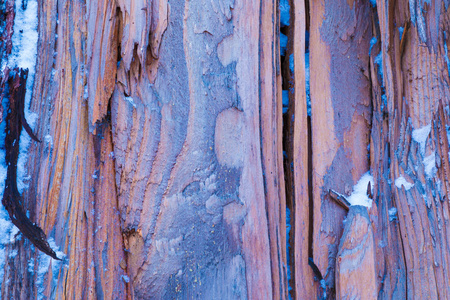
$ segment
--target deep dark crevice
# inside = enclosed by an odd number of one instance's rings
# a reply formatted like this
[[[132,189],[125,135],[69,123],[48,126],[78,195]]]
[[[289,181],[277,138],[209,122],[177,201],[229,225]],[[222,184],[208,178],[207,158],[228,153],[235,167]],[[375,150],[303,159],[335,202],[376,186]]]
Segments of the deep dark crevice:
[[[295,216],[294,184],[293,161],[293,136],[294,124],[293,120],[294,114],[294,100],[293,94],[289,94],[289,90],[293,91],[294,85],[294,77],[289,67],[289,57],[293,50],[293,41],[292,41],[294,26],[294,1],[280,1],[280,55],[279,59],[281,67],[281,82],[283,106],[283,130],[282,134],[283,162],[285,181],[286,205],[286,214],[285,218],[286,224],[286,244],[287,264],[286,268],[288,285],[288,298],[293,300],[295,293],[295,276],[294,267],[295,265],[294,256]],[[290,6],[289,13],[289,25],[286,24],[286,6],[286,2]],[[284,49],[282,49],[283,38],[285,41]]]
[[[294,139],[295,95],[294,91],[295,85],[294,73],[295,69],[293,57],[295,46],[293,39],[294,35],[295,11],[295,1],[289,0],[290,10],[290,21],[287,26],[281,22],[280,29],[280,44],[284,35],[288,38],[286,47],[286,51],[280,51],[280,59],[282,79],[283,101],[283,156],[286,187],[286,206],[287,246],[288,264],[287,269],[288,275],[289,297],[294,299],[296,294],[295,289],[295,240],[295,213],[296,201],[295,197],[294,158]],[[313,253],[312,245],[313,229],[313,206],[312,183],[312,152],[311,129],[311,122],[309,100],[309,88],[307,88],[307,102],[305,106],[308,108],[307,125],[308,164],[307,168],[308,176],[308,204],[309,210],[308,245],[308,257],[312,257]],[[309,3],[305,0],[305,65],[309,70]],[[305,75],[305,81],[309,81],[309,71]],[[308,280],[303,277],[298,280]]]
[[[108,101],[105,119],[108,125],[108,130],[103,134],[108,135],[111,143],[111,148],[112,152],[108,154],[108,155],[112,161],[113,177],[113,182],[115,194],[115,199],[112,199],[114,204],[119,225],[120,234],[118,235],[121,237],[123,254],[123,259],[120,263],[123,272],[127,277],[129,274],[128,268],[129,262],[129,237],[136,232],[134,228],[126,228],[120,212],[119,193],[119,188],[115,177],[116,171],[116,161],[114,153],[115,148],[112,117],[113,94],[111,95]],[[123,13],[120,7],[116,7],[116,17],[117,19],[115,31],[117,41],[116,76],[115,80],[116,84],[116,89],[119,83],[124,87],[129,83],[121,83],[118,79],[119,68],[120,68],[122,61],[122,50],[121,43],[123,35]],[[129,297],[130,287],[129,282],[125,281],[124,282],[126,286],[125,293],[127,299]],[[124,89],[124,94],[128,93],[128,89]]]
[[[53,47],[53,54],[52,69],[55,69],[56,65],[57,48],[58,44],[58,36],[59,18],[59,4],[57,0],[55,5],[56,7],[56,17],[54,30],[55,34],[55,39]],[[52,71],[52,78],[54,74]],[[54,78],[51,79],[54,80]]]
[[[123,14],[119,6],[116,9],[116,17],[117,19],[115,31],[116,31],[117,43],[117,69],[119,69],[121,61],[122,61],[122,54],[121,43],[123,35]],[[117,71],[116,73],[116,83],[117,81]],[[110,106],[108,109],[110,110]]]
[[[313,185],[312,187],[313,180],[312,176],[313,172],[312,145],[312,135],[311,112],[311,107],[310,101],[309,104],[307,103],[307,111],[308,111],[307,122],[308,156],[308,201],[309,214],[308,227],[308,258],[313,258],[313,229],[314,213],[313,190]],[[309,48],[310,16],[309,1],[305,0],[305,17],[306,21],[305,28],[305,73],[306,71],[305,77],[309,81],[310,68],[309,59]],[[306,91],[307,102],[310,100],[310,91],[309,86]],[[306,63],[306,57],[308,57],[307,64]]]
[[[308,143],[308,201],[309,214],[308,231],[308,257],[313,259],[313,233],[314,209],[313,197],[312,176],[313,163],[312,158],[312,140],[311,135],[312,131],[311,126],[311,117],[309,116],[307,117]]]

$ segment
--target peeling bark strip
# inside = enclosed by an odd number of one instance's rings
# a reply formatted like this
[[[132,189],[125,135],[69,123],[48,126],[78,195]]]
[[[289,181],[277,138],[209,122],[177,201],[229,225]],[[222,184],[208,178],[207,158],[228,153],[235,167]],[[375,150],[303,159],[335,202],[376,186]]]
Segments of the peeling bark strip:
[[[32,132],[24,116],[24,103],[28,70],[15,68],[11,74],[6,70],[5,77],[9,76],[8,82],[10,103],[9,112],[6,118],[6,134],[5,143],[7,170],[7,175],[4,194],[2,203],[8,212],[13,224],[18,227],[22,234],[26,237],[41,251],[55,259],[58,259],[55,253],[48,244],[46,236],[40,227],[30,221],[24,211],[21,196],[18,191],[17,184],[17,163],[19,152],[19,141],[22,128],[24,128],[27,132],[34,140],[40,142]]]

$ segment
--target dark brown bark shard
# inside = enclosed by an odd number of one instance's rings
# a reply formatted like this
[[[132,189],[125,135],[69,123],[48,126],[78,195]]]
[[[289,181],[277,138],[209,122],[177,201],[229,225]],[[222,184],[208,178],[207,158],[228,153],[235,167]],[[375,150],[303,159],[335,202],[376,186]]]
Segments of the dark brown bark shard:
[[[322,288],[323,294],[317,298],[320,299],[327,299],[327,287],[323,277],[318,267],[314,262],[313,258],[311,257],[308,258],[308,263],[312,270],[315,277],[315,280],[319,282],[320,284],[321,290]]]
[[[335,200],[337,204],[338,204],[342,207],[347,211],[349,210],[351,204],[349,202],[346,197],[339,193],[338,193],[331,189],[329,189],[329,194],[331,198],[331,199]]]
[[[39,141],[32,132],[24,117],[24,103],[28,70],[25,70],[16,68],[9,76],[8,80],[10,105],[9,106],[9,112],[6,118],[6,131],[5,144],[7,171],[7,175],[2,203],[8,212],[13,224],[18,227],[22,234],[26,237],[41,251],[55,259],[59,259],[49,245],[45,234],[41,228],[34,223],[31,222],[24,212],[21,196],[17,187],[17,164],[19,153],[19,138],[23,126],[34,140]]]

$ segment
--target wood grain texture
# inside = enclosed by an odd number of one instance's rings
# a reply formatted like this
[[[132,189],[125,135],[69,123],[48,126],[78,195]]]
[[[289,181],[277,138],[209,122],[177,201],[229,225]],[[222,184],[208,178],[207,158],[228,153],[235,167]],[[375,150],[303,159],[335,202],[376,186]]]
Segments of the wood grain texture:
[[[290,93],[289,110],[287,114],[288,124],[293,122],[293,132],[291,137],[292,143],[287,155],[292,158],[286,166],[287,170],[292,170],[292,215],[293,223],[291,237],[293,248],[291,245],[291,258],[293,269],[291,269],[294,294],[294,299],[309,299],[314,293],[313,278],[313,274],[308,262],[311,234],[310,206],[308,177],[309,170],[308,165],[310,162],[308,139],[308,123],[306,93],[305,55],[306,37],[306,14],[305,1],[296,1],[291,9],[293,10],[293,18],[289,38],[292,43],[288,51],[287,70],[292,83],[289,87]],[[290,58],[292,54],[293,60],[293,74],[290,64]]]
[[[259,81],[261,93],[260,98],[260,121],[261,155],[264,178],[265,205],[268,213],[268,218],[270,249],[270,257],[273,287],[273,299],[287,299],[288,288],[287,277],[286,224],[286,207],[285,182],[283,164],[283,136],[281,67],[279,58],[280,54],[278,27],[271,22],[277,15],[277,6],[273,2],[261,1],[261,10],[260,48],[262,53],[259,64],[260,76]]]
[[[376,278],[375,257],[376,247],[373,230],[373,226],[366,207],[360,206],[351,206],[344,224],[344,231],[340,241],[336,264],[336,299],[377,299],[378,290],[377,289]]]
[[[374,178],[374,202],[370,215],[375,225],[375,238],[378,244],[376,255],[377,288],[379,292],[378,296],[383,299],[402,298],[406,298],[406,272],[402,241],[401,239],[398,222],[395,221],[395,217],[390,218],[389,214],[389,210],[396,206],[392,189],[392,181],[387,180],[391,177],[390,170],[390,157],[391,153],[389,137],[386,133],[390,130],[389,120],[386,116],[387,106],[385,95],[385,87],[381,76],[382,64],[374,63],[381,50],[381,38],[378,38],[381,30],[374,24],[372,30],[378,41],[372,48],[370,60],[370,72],[372,87],[373,116],[370,146],[370,153],[371,171]],[[378,14],[374,9],[373,14],[374,21],[378,20]]]
[[[22,292],[28,299],[41,295],[49,298],[102,299],[195,298],[218,299],[286,299],[287,293],[284,175],[282,165],[280,65],[272,58],[279,55],[277,26],[270,20],[278,14],[275,4],[243,1],[105,1],[87,3],[49,0],[40,2],[40,26],[39,55],[31,110],[39,114],[37,133],[47,141],[30,149],[29,173],[34,175],[25,197],[37,196],[36,217],[38,222],[67,256],[59,267],[46,266],[38,254],[26,247],[18,269],[16,261],[8,265],[7,274],[26,271],[28,255],[35,258],[35,273],[22,286],[15,280],[5,294],[6,299]],[[42,276],[45,280],[45,287],[35,287],[31,281]],[[25,247],[22,241],[10,247]]]
[[[437,1],[427,5],[418,1],[400,2],[386,2],[378,1],[377,7],[380,24],[381,49],[383,54],[383,78],[377,77],[376,71],[372,69],[374,87],[382,79],[380,94],[385,90],[384,100],[376,97],[372,135],[374,150],[373,168],[377,174],[375,186],[380,185],[385,187],[375,192],[378,196],[378,233],[380,241],[385,247],[376,255],[379,257],[378,274],[381,298],[447,298],[449,294],[447,286],[449,275],[446,267],[448,250],[447,217],[448,211],[446,173],[448,140],[445,128],[448,124],[447,118],[444,114],[444,107],[448,107],[448,72],[443,44],[445,43],[443,31],[447,17],[446,7],[443,2]],[[386,178],[390,178],[393,184],[401,175],[414,186],[410,188],[397,184],[390,187],[386,183]],[[398,32],[399,25],[410,21],[410,27],[400,39]],[[429,131],[425,130],[422,143],[414,134],[414,130],[429,126]],[[394,206],[399,213],[392,218],[387,211]],[[384,132],[380,134],[375,128]],[[401,40],[405,40],[403,48]]]
[[[285,60],[281,58],[278,1],[220,0],[153,0],[78,2],[59,0],[39,1],[39,50],[31,110],[39,115],[35,132],[42,143],[30,145],[27,169],[31,177],[28,190],[23,193],[23,207],[66,256],[60,264],[37,252],[26,238],[16,238],[4,248],[7,257],[1,299],[28,299],[40,297],[52,299],[288,299],[285,205],[292,208],[291,256],[291,283],[294,299],[322,298],[324,292],[313,276],[325,278],[327,298],[440,299],[450,298],[449,243],[449,94],[448,35],[450,21],[447,1],[377,1],[376,6],[361,0],[291,1],[291,25],[284,29],[289,39]],[[375,180],[372,208],[351,207],[348,214],[329,197],[329,189],[348,196],[357,180],[369,169]],[[14,1],[5,1],[1,48],[3,61],[10,54]],[[310,78],[312,115],[307,117],[305,57],[306,29],[310,36]],[[282,116],[282,89],[289,89],[289,110]],[[422,143],[414,134],[422,127],[429,126]],[[395,183],[400,175],[413,185],[410,189]],[[307,262],[310,255],[318,268],[315,275]],[[283,162],[283,149],[288,159]]]
[[[351,6],[345,1],[310,1],[311,26],[310,31],[310,65],[312,124],[313,195],[314,203],[313,253],[315,262],[325,278],[329,291],[333,294],[335,262],[345,211],[327,196],[330,188],[344,194],[350,194],[352,187],[369,168],[367,156],[367,147],[369,140],[371,117],[371,104],[369,91],[368,58],[371,20],[367,16],[370,11],[369,3],[364,1],[354,1]]]

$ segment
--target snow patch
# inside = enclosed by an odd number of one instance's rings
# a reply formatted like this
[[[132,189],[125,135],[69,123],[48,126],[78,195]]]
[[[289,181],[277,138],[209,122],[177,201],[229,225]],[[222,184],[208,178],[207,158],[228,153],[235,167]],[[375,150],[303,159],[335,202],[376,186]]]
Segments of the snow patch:
[[[4,274],[5,258],[5,246],[15,240],[14,236],[18,231],[17,227],[14,226],[10,220],[8,214],[2,205],[0,208],[0,285],[3,281]],[[3,184],[1,193],[3,198],[4,184],[4,180],[2,180]]]
[[[29,108],[31,101],[34,82],[37,53],[38,31],[37,33],[38,19],[38,12],[37,14],[38,5],[36,0],[29,0],[25,3],[21,0],[15,2],[14,32],[12,38],[13,49],[8,61],[8,66],[12,69],[16,67],[24,69],[28,69],[28,77],[26,85],[25,102],[25,118],[32,129],[34,129],[37,117],[37,114],[31,112]],[[19,156],[17,166],[17,182],[19,193],[22,194],[23,190],[28,188],[26,164],[28,157],[28,148],[31,143],[31,139],[24,129],[22,130],[19,145]]]
[[[420,148],[421,154],[424,155],[425,153],[425,151],[426,141],[431,131],[431,124],[429,124],[418,129],[414,129],[412,132],[412,136],[413,140],[420,144]]]
[[[437,171],[436,164],[435,153],[434,153],[430,155],[426,157],[425,157],[423,161],[425,169],[425,173],[428,179],[434,177]]]
[[[29,68],[29,78],[27,82],[27,90],[29,86],[28,83],[34,81],[36,59],[37,55],[37,50],[38,34],[37,30],[38,22],[38,15],[37,13],[38,5],[36,0],[28,0],[25,4],[25,11],[23,8],[23,0],[16,0],[15,5],[14,32],[12,38],[12,44],[13,46],[11,55],[9,56],[8,65],[11,68],[17,67],[25,69]],[[31,93],[25,98],[31,99]],[[34,85],[30,84],[30,88]]]
[[[6,135],[5,131],[6,127],[6,122],[1,122],[0,125],[0,196],[1,200],[3,197],[5,186],[5,182],[7,175],[7,167],[5,159],[6,158],[5,145],[5,139]],[[8,109],[8,100],[4,98],[1,105],[3,106],[3,120],[7,119],[6,118],[6,113]],[[6,212],[6,211],[2,205],[0,203],[0,220],[4,219],[2,218],[2,212]],[[4,268],[0,268],[1,271]]]
[[[83,99],[86,100],[89,98],[88,88],[88,85],[87,84],[84,86]],[[119,66],[118,67],[119,69]]]
[[[395,178],[395,186],[400,189],[403,185],[406,191],[407,191],[413,187],[414,185],[414,183],[411,183],[406,180],[401,174],[396,180]]]
[[[25,11],[22,7],[22,0],[17,0],[15,3],[15,15],[12,40],[12,53],[8,58],[8,62],[2,66],[2,72],[5,68],[7,64],[10,69],[17,67],[29,70],[25,98],[25,117],[33,130],[36,117],[29,110],[32,94],[32,90],[34,82],[38,35],[37,28],[38,21],[37,16],[37,10],[38,6],[36,0],[29,0],[25,4]],[[5,246],[14,242],[21,237],[18,228],[13,225],[5,208],[0,204],[0,283],[3,282],[5,259]],[[31,139],[23,130],[21,135],[19,147],[20,147],[17,168],[18,173],[17,180],[20,193],[26,186],[23,180],[26,180],[26,173],[25,166],[27,157],[24,157],[28,151],[28,147]],[[5,159],[5,132],[6,122],[0,123],[0,198],[2,199],[4,193],[7,170]],[[3,120],[5,119],[8,108],[8,99],[3,99],[2,103],[4,110]],[[16,255],[17,251],[12,251],[10,256]]]
[[[30,274],[34,274],[34,270],[35,262],[34,264],[34,259],[32,256],[28,262],[28,271]]]
[[[365,172],[360,179],[353,188],[353,192],[352,193],[348,198],[349,203],[352,205],[358,205],[365,206],[370,208],[372,205],[372,199],[369,198],[367,194],[367,188],[370,181],[372,190],[373,192],[373,189],[374,181],[373,176],[370,175],[370,172]]]
[[[59,251],[59,247],[57,247],[53,237],[48,240],[50,246],[55,252],[58,258],[63,259],[60,261],[56,260],[45,254],[39,251],[38,261],[37,278],[36,276],[37,297],[38,300],[42,299],[46,299],[44,292],[49,280],[53,281],[52,282],[51,286],[56,286],[59,274],[60,268],[63,266],[62,263],[66,256],[62,251]],[[49,271],[51,267],[51,279],[49,276]]]
[[[129,102],[134,108],[136,108],[136,104],[134,103],[134,99],[131,97],[125,97],[125,100]]]
[[[397,208],[395,207],[393,207],[388,210],[389,217],[389,221],[391,221],[391,222],[397,219]]]
[[[53,149],[53,140],[51,135],[47,135],[44,137],[44,141],[45,147],[46,147],[50,149]]]
[[[0,211],[0,286],[3,281],[4,276],[5,256],[5,249],[6,245],[10,244],[16,241],[19,232],[18,228],[13,225],[9,218],[10,217],[2,205]],[[2,193],[3,195],[4,186],[2,189]]]

